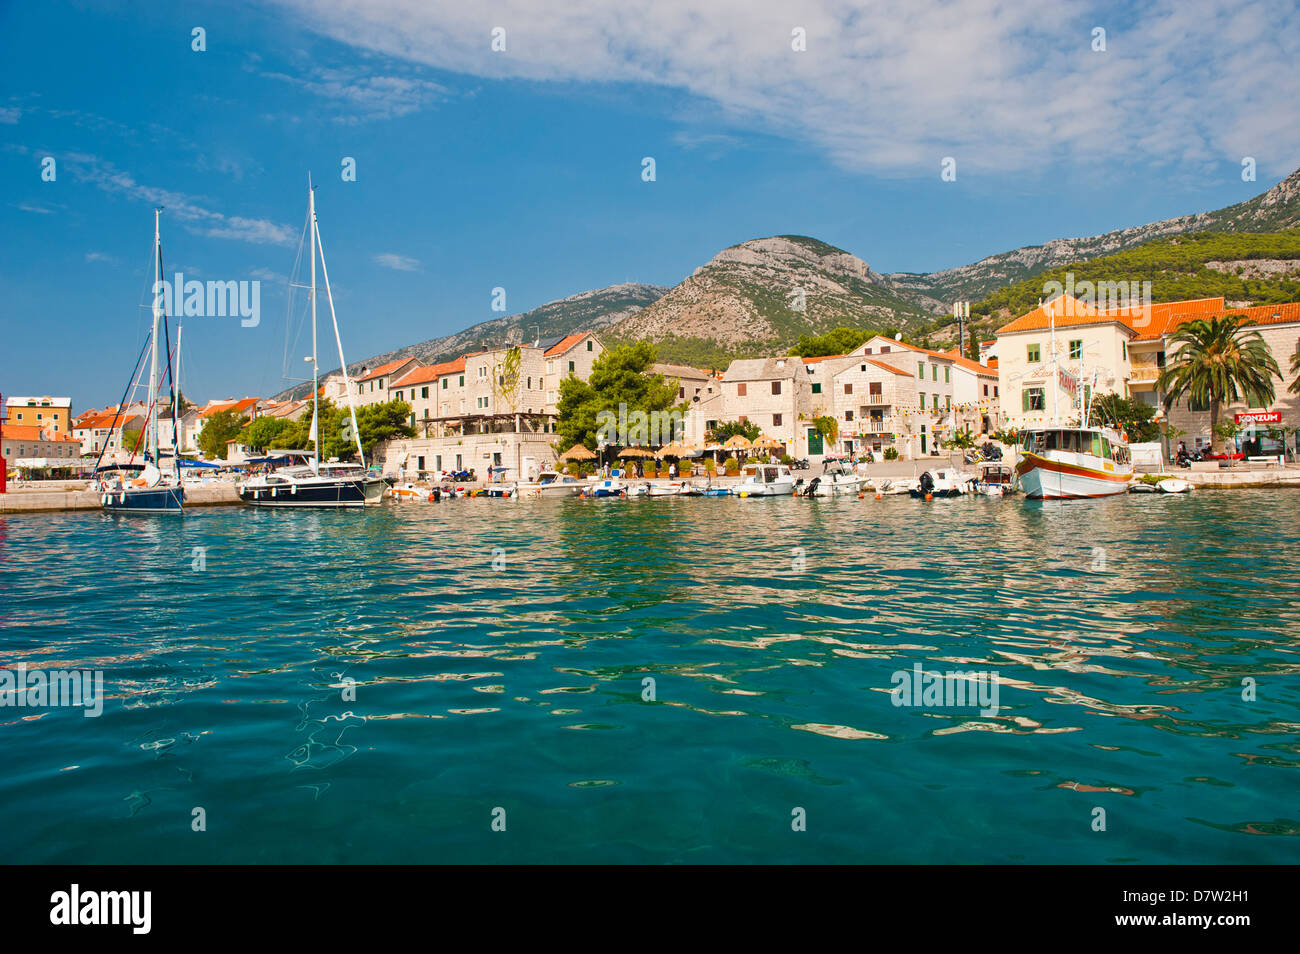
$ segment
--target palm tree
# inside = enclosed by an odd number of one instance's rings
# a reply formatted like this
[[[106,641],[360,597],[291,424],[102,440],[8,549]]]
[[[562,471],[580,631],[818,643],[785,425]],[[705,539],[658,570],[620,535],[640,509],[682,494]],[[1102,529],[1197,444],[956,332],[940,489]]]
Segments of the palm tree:
[[[1259,331],[1243,328],[1243,320],[1236,316],[1218,316],[1190,321],[1180,326],[1170,339],[1167,363],[1157,382],[1158,389],[1165,394],[1166,402],[1176,405],[1186,396],[1191,405],[1209,406],[1213,446],[1216,452],[1222,450],[1222,440],[1217,430],[1222,405],[1241,398],[1254,407],[1271,403],[1275,395],[1273,379],[1282,375]]]
[[[1291,374],[1297,375],[1296,379],[1293,381],[1288,390],[1292,393],[1300,394],[1300,340],[1298,338],[1296,352],[1291,356],[1290,370]]]

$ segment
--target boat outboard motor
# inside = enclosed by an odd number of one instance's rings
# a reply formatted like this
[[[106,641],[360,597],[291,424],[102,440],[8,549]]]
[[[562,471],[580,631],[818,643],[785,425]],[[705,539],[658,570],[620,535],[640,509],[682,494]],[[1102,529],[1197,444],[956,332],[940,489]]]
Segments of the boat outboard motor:
[[[929,471],[923,473],[919,479],[920,489],[925,493],[932,493],[935,486],[934,478]]]
[[[821,476],[812,478],[805,489],[799,492],[805,497],[814,495],[817,488],[821,481]],[[798,483],[802,485],[802,479],[801,477]]]

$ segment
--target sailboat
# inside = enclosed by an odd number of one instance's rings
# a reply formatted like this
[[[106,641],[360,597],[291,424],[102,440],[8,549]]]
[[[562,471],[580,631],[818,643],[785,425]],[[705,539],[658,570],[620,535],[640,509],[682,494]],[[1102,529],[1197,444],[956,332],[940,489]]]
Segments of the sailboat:
[[[304,463],[280,468],[251,478],[236,485],[240,500],[258,507],[356,508],[380,504],[387,485],[383,478],[367,470],[357,419],[352,387],[343,350],[318,225],[313,188],[309,182],[308,228],[311,248],[310,283],[312,354],[308,360],[312,367],[313,414],[310,429],[312,450],[273,452],[283,457],[303,459]],[[320,460],[319,371],[317,341],[317,292],[316,267],[318,254],[349,408],[351,434],[355,437],[358,463]]]
[[[159,420],[164,401],[171,414],[173,445],[179,432],[176,416],[176,384],[172,369],[170,338],[161,280],[162,259],[159,209],[155,209],[154,262],[155,272],[153,291],[151,332],[138,358],[129,383],[115,414],[109,433],[114,433],[119,418],[124,416],[137,382],[137,376],[146,350],[151,353],[147,411],[144,428],[131,452],[129,462],[101,465],[109,442],[102,448],[95,467],[96,485],[102,507],[107,511],[130,513],[178,514],[183,512],[184,491],[181,485],[177,457],[174,446],[169,471],[164,472],[160,460]],[[161,392],[160,344],[166,358],[167,394]],[[136,455],[142,443],[143,459],[137,464]],[[163,340],[158,340],[161,327]]]
[[[1125,493],[1134,473],[1126,434],[1110,428],[1088,426],[1096,383],[1095,375],[1086,401],[1082,402],[1081,426],[1061,426],[1059,413],[1060,390],[1077,392],[1082,386],[1080,379],[1060,366],[1056,348],[1054,308],[1049,308],[1053,418],[1052,425],[1021,428],[1018,434],[1018,459],[1014,468],[1020,488],[1028,499],[1094,498]]]

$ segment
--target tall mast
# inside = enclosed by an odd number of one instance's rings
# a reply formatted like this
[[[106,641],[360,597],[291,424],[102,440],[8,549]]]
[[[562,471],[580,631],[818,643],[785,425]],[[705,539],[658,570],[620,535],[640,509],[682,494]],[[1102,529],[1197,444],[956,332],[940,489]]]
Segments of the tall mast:
[[[309,175],[309,229],[311,233],[311,287],[310,292],[312,319],[312,329],[313,415],[312,419],[313,437],[313,449],[312,468],[314,473],[319,473],[320,446],[319,398],[317,345],[316,262],[317,247],[316,242],[316,217],[314,203],[314,192]]]
[[[319,236],[318,225],[315,216],[313,203],[312,222],[313,236],[320,253],[322,274],[329,307],[346,394],[348,401],[351,423],[361,467],[365,469],[366,465],[356,414],[355,404],[352,392],[335,312],[322,243]]]
[[[1049,317],[1050,337],[1049,346],[1052,356],[1052,383],[1051,390],[1053,398],[1053,427],[1059,427],[1059,389],[1060,385],[1059,366],[1059,361],[1056,349],[1055,328],[1055,301],[1049,305]]]
[[[155,467],[158,463],[158,447],[159,441],[156,403],[158,395],[158,335],[160,304],[161,260],[159,223],[161,208],[155,208],[154,260],[155,266],[155,277],[152,307],[152,321],[150,342],[151,358],[150,380],[148,392],[148,409],[149,419],[146,423],[146,433],[145,452],[147,457],[152,445]]]

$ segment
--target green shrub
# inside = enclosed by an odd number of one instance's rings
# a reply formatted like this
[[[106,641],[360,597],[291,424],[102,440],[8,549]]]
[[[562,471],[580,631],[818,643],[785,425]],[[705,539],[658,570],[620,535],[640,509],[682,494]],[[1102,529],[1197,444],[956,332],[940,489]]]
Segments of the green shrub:
[[[733,457],[728,457],[723,463],[723,467],[725,471],[730,472],[738,469],[739,465],[737,459]]]
[[[899,457],[899,453],[897,449],[893,447],[887,447],[884,452],[884,456],[885,460],[890,461],[897,460]]]

